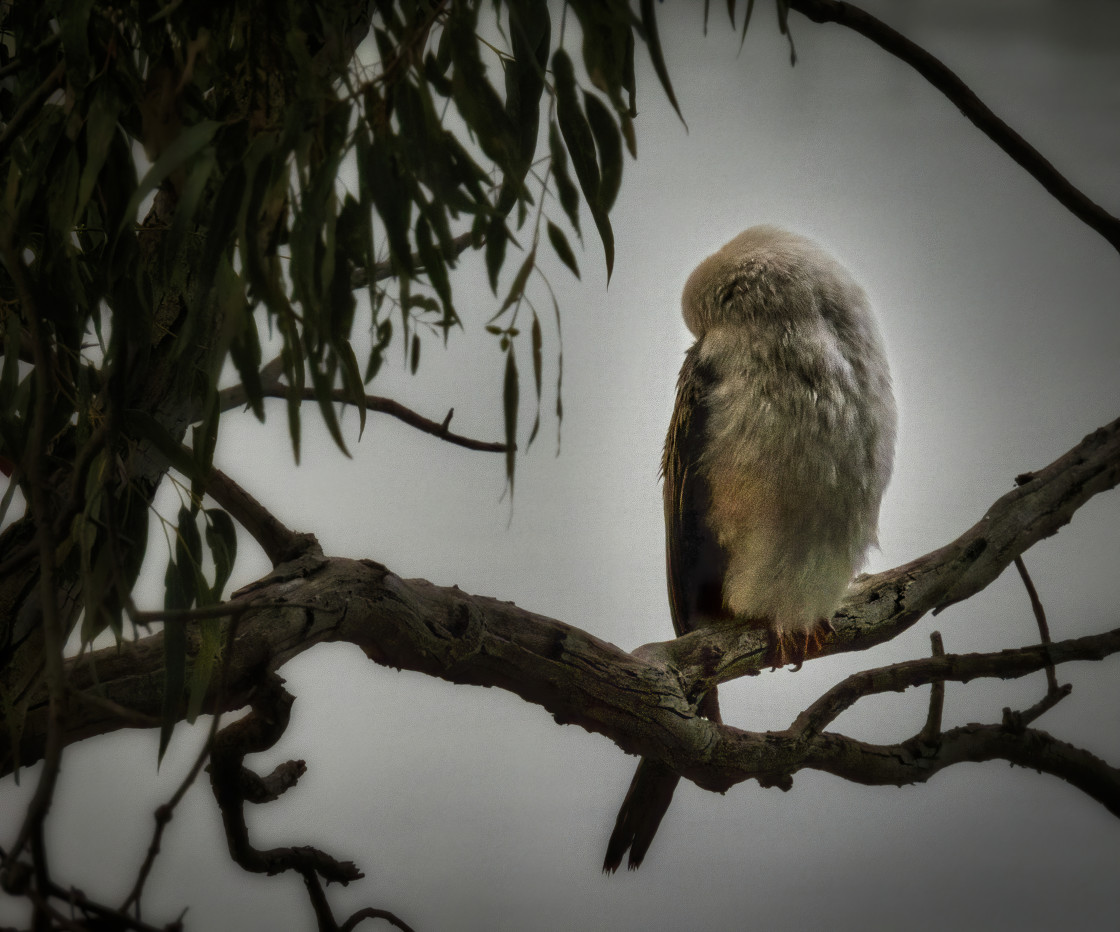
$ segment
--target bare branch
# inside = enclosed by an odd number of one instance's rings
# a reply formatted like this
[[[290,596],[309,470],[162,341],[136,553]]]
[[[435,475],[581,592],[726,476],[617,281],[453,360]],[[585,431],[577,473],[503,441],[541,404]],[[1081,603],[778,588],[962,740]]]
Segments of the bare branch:
[[[1021,557],[1016,557],[1014,563],[1027,591],[1039,630],[1041,644],[1046,645],[1051,644],[1051,640],[1045,611],[1032,580]],[[1049,664],[1046,668],[1046,673],[1049,692],[1054,694],[1059,689],[1053,664]]]
[[[1091,754],[1037,730],[1013,731],[999,725],[973,725],[953,729],[943,734],[937,748],[931,751],[920,748],[913,741],[891,746],[876,746],[828,733],[817,736],[803,764],[864,785],[905,785],[925,782],[942,769],[959,763],[1001,760],[1056,776],[1079,789],[1103,805],[1115,815],[1120,816],[1120,771]]]
[[[506,452],[508,448],[505,443],[481,441],[454,433],[449,430],[450,417],[441,422],[431,420],[419,414],[391,399],[377,396],[368,395],[363,399],[367,410],[388,414],[415,428],[452,444],[476,451],[487,452]],[[287,398],[292,390],[286,384],[264,389],[265,397]],[[332,398],[339,403],[352,404],[354,400],[342,389],[335,389],[332,393]],[[303,400],[314,401],[316,398],[313,386],[305,386],[301,396]]]
[[[983,103],[968,86],[937,58],[872,15],[850,3],[833,0],[789,0],[789,6],[816,23],[832,22],[845,26],[866,37],[883,49],[912,67],[959,109],[962,114],[1042,185],[1046,191],[1078,218],[1098,233],[1120,252],[1120,220],[1107,212],[1072,184],[1044,157]]]
[[[481,452],[506,452],[507,446],[503,443],[482,441],[456,434],[449,430],[450,414],[441,422],[434,421],[423,416],[390,398],[366,394],[363,404],[367,410],[390,415],[417,429],[458,446]],[[278,356],[261,371],[262,392],[265,397],[288,399],[292,389],[280,380],[281,369]],[[219,392],[219,408],[224,411],[248,404],[248,396],[244,386],[239,384]],[[332,393],[332,399],[343,404],[354,404],[354,399],[342,389],[335,389]],[[313,387],[307,385],[300,396],[304,400],[317,401]]]
[[[254,692],[250,700],[251,712],[243,718],[230,724],[216,734],[212,743],[210,773],[211,785],[222,815],[231,857],[247,871],[271,875],[292,869],[307,877],[313,873],[328,881],[345,884],[364,876],[352,862],[341,862],[311,846],[281,847],[265,850],[256,849],[251,843],[244,817],[243,761],[246,754],[263,752],[273,746],[286,730],[294,697],[284,689],[282,678],[271,674]]]
[[[944,680],[936,680],[931,683],[930,700],[926,723],[919,735],[919,740],[924,744],[934,744],[941,732],[945,693]],[[935,658],[941,658],[945,656],[943,641],[940,632],[935,631],[930,634],[932,653]]]
[[[1063,641],[1050,645],[1036,645],[994,653],[935,656],[863,671],[850,676],[829,690],[798,716],[790,730],[810,735],[819,733],[859,699],[875,694],[946,681],[965,682],[978,678],[1016,678],[1044,669],[1049,662],[1061,663],[1078,660],[1098,660],[1120,651],[1120,627],[1109,632]]]

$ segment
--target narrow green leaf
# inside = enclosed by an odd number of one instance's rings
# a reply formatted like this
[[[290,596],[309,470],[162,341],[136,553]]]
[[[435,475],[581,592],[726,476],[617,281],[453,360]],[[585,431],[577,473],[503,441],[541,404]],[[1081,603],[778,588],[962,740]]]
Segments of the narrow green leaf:
[[[429,281],[439,297],[444,309],[445,319],[455,317],[452,299],[452,290],[447,269],[447,262],[433,243],[431,227],[426,219],[422,217],[417,221],[415,232],[417,251]]]
[[[747,0],[747,7],[741,32],[740,45],[740,49],[743,47],[754,6],[754,0]]]
[[[392,339],[392,322],[388,318],[379,322],[376,326],[377,342],[372,348],[362,384],[367,384],[375,378],[383,362],[384,354]]]
[[[559,343],[559,350],[557,354],[557,363],[558,369],[556,391],[556,404],[555,411],[557,419],[557,456],[560,452],[561,442],[561,432],[563,415],[562,396],[563,354],[563,344],[560,309],[556,297],[551,295],[557,329],[557,335]]]
[[[464,4],[452,4],[445,28],[448,34],[453,65],[452,82],[453,99],[464,120],[474,133],[478,143],[486,155],[502,168],[506,175],[516,175],[516,165],[519,147],[517,129],[507,113],[501,99],[487,78],[479,53],[480,44],[476,33],[478,9]]]
[[[576,277],[580,279],[580,273],[575,255],[562,230],[551,221],[547,221],[547,234],[551,244],[562,262],[569,267]]]
[[[341,370],[343,385],[350,397],[359,414],[359,442],[364,432],[367,414],[364,387],[355,353],[349,341],[343,341],[335,347],[341,365]]]
[[[684,119],[675,95],[664,59],[657,27],[655,11],[653,0],[641,0],[640,4],[642,25],[645,33],[646,41],[657,76],[672,106],[687,129],[687,124]]]
[[[579,198],[578,189],[568,173],[567,156],[557,123],[553,120],[549,129],[549,141],[552,173],[556,183],[558,198],[577,236],[581,236],[579,220]]]
[[[214,508],[203,511],[206,519],[205,537],[215,566],[215,579],[212,588],[213,601],[220,601],[225,586],[229,579],[236,559],[237,545],[236,529],[232,519],[227,512],[219,508]]]
[[[503,388],[503,402],[505,429],[506,457],[506,473],[512,501],[514,490],[514,478],[516,459],[516,432],[519,401],[519,381],[513,343],[510,342],[506,357],[506,363]]]
[[[535,387],[538,407],[542,391],[542,355],[543,341],[542,330],[538,316],[534,311],[531,329],[531,345]]]
[[[509,234],[506,228],[504,218],[501,214],[495,214],[487,226],[485,242],[485,259],[489,281],[493,292],[496,296],[499,276],[504,262]]]
[[[59,19],[59,32],[64,53],[67,77],[71,85],[77,89],[85,88],[90,79],[91,63],[88,36],[93,0],[76,0],[71,2],[61,5]]]
[[[325,423],[332,438],[343,454],[351,457],[345,442],[334,406],[333,393],[333,381],[330,374],[320,369],[319,365],[312,361],[309,367],[312,383],[318,404]]]
[[[207,185],[217,163],[217,154],[212,146],[208,146],[200,152],[179,196],[179,203],[175,205],[175,214],[164,242],[164,268],[169,273],[173,268],[180,276],[184,276],[183,243],[193,222]],[[191,314],[185,329],[180,329],[177,342],[180,347],[193,345],[190,330],[198,314]],[[190,262],[190,271],[194,271],[194,262]],[[194,310],[203,302],[196,301]],[[205,288],[209,288],[209,282],[205,282]]]
[[[512,59],[503,59],[505,74],[505,109],[515,129],[516,137],[516,156],[512,173],[505,176],[498,202],[498,212],[503,216],[508,214],[515,202],[523,204],[529,195],[522,183],[536,153],[540,114],[540,101],[545,85],[545,73],[550,45],[551,21],[547,3],[543,0],[533,0],[520,4],[512,4],[507,8]]]
[[[117,130],[117,123],[120,110],[120,102],[116,94],[112,93],[107,83],[99,82],[99,87],[89,110],[85,131],[86,155],[79,186],[76,213],[80,216],[93,191],[99,174],[109,154],[113,137]]]
[[[81,168],[78,150],[72,146],[62,162],[62,167],[51,180],[52,193],[48,203],[47,217],[49,224],[58,240],[68,239],[75,222],[75,206],[77,201]]]
[[[164,633],[164,688],[158,756],[157,761],[161,762],[170,740],[172,732],[177,721],[179,704],[185,684],[186,653],[187,643],[185,624],[180,623],[165,624]],[[174,564],[169,564],[168,573],[172,575]]]
[[[788,15],[789,5],[788,0],[777,0],[777,9],[780,33],[787,36],[790,49],[790,60],[791,66],[795,66],[797,57],[792,35],[788,23]]]
[[[490,320],[495,319],[522,297],[528,277],[535,265],[535,246],[526,257],[519,268],[511,285],[510,290],[498,311]]]
[[[420,340],[418,334],[414,332],[412,336],[410,358],[410,370],[412,374],[415,374],[418,368],[420,356]]]
[[[363,136],[358,136],[358,151],[359,163],[372,199],[384,226],[392,260],[396,268],[410,275],[413,270],[408,234],[411,224],[412,199],[410,194],[414,186],[404,177],[398,156],[389,150],[388,143],[383,139],[377,138],[367,147]]]
[[[609,212],[615,201],[621,185],[623,170],[622,143],[620,131],[611,112],[596,95],[584,92],[584,106],[598,152],[600,171],[599,203],[603,210]]]
[[[178,522],[176,542],[176,561],[179,565],[187,601],[183,607],[188,608],[200,599],[201,591],[197,585],[200,575],[194,570],[200,570],[202,561],[202,540],[199,534],[194,511],[186,506],[181,506],[178,515]]]
[[[603,243],[607,269],[608,283],[613,270],[614,252],[613,233],[606,210],[601,201],[601,182],[599,168],[596,162],[594,138],[586,117],[579,105],[571,60],[562,48],[553,55],[553,70],[556,81],[557,117],[563,139],[574,165],[580,185]]]
[[[186,714],[186,721],[193,724],[202,709],[202,705],[220,660],[222,641],[222,622],[218,619],[203,619],[198,622],[199,643],[192,667]]]
[[[185,163],[209,143],[222,123],[214,120],[205,120],[187,127],[182,131],[161,154],[156,162],[148,171],[135,190],[125,211],[119,235],[127,225],[136,222],[136,217],[140,204],[146,196],[154,190],[174,171]]]

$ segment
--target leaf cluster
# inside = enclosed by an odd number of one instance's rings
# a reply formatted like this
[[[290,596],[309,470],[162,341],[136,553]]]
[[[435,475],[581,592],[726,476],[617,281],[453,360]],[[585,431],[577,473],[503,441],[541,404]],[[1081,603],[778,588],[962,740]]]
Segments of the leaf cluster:
[[[190,480],[169,546],[165,608],[182,611],[219,601],[234,558],[236,533],[226,512],[202,507],[223,412],[217,384],[224,367],[237,371],[250,409],[263,420],[266,397],[282,387],[293,451],[300,458],[302,401],[310,397],[338,446],[346,452],[337,403],[353,403],[364,427],[367,389],[395,344],[415,373],[424,341],[479,322],[494,336],[500,356],[507,478],[512,493],[523,396],[517,350],[531,361],[536,412],[527,443],[538,433],[548,333],[534,302],[535,281],[552,294],[537,262],[547,247],[578,277],[580,270],[572,240],[589,214],[603,246],[608,278],[615,258],[609,214],[621,185],[624,147],[635,156],[635,47],[645,42],[671,98],[651,3],[572,1],[560,15],[544,0],[403,0],[198,4],[49,0],[5,6],[0,15],[0,395],[0,466],[12,476],[0,512],[7,512],[17,487],[38,510],[23,520],[49,528],[59,574],[82,595],[64,620],[66,632],[80,621],[85,642],[135,614],[130,593],[146,549],[153,496],[169,468]],[[217,647],[205,625],[192,672],[182,624],[168,637],[166,721],[188,690],[192,715],[213,670]],[[466,245],[481,249],[497,308],[490,314],[464,313],[453,287],[453,268]],[[562,418],[560,310],[552,296],[557,362],[555,418]],[[34,547],[13,528],[5,540],[24,542],[9,566],[26,566]],[[265,364],[266,335],[280,343],[278,359]],[[578,56],[566,49],[565,35],[578,33]]]

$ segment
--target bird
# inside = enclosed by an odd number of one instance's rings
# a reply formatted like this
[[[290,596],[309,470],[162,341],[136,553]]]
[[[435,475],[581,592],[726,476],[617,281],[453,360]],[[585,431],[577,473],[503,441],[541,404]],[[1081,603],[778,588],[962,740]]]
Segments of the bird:
[[[707,625],[731,623],[765,627],[775,665],[796,658],[798,666],[829,621],[876,540],[880,505],[892,471],[897,416],[884,342],[865,293],[843,266],[814,241],[771,225],[749,227],[702,262],[687,279],[681,301],[684,321],[695,338],[683,361],[661,464],[666,536],[666,567],[670,612],[677,637]],[[608,842],[603,871],[614,873],[629,848],[628,869],[636,869],[644,858],[681,777],[662,761],[641,759]],[[721,722],[715,688],[698,698],[697,714]]]

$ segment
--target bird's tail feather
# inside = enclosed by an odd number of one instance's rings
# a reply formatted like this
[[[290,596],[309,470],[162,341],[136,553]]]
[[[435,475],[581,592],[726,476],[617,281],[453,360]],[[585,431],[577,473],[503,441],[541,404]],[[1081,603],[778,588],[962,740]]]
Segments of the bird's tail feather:
[[[629,848],[628,869],[633,870],[640,865],[670,804],[680,777],[663,763],[652,759],[641,759],[625,799],[617,816],[615,826],[609,841],[603,867],[605,873],[612,873],[620,867],[624,855]]]
[[[603,867],[604,872],[613,873],[620,867],[623,857],[629,848],[628,870],[636,870],[642,862],[670,804],[680,777],[665,764],[653,759],[643,758],[639,763],[626,796],[618,814],[608,845]],[[713,688],[699,701],[698,710],[702,716],[721,723],[717,691]]]

